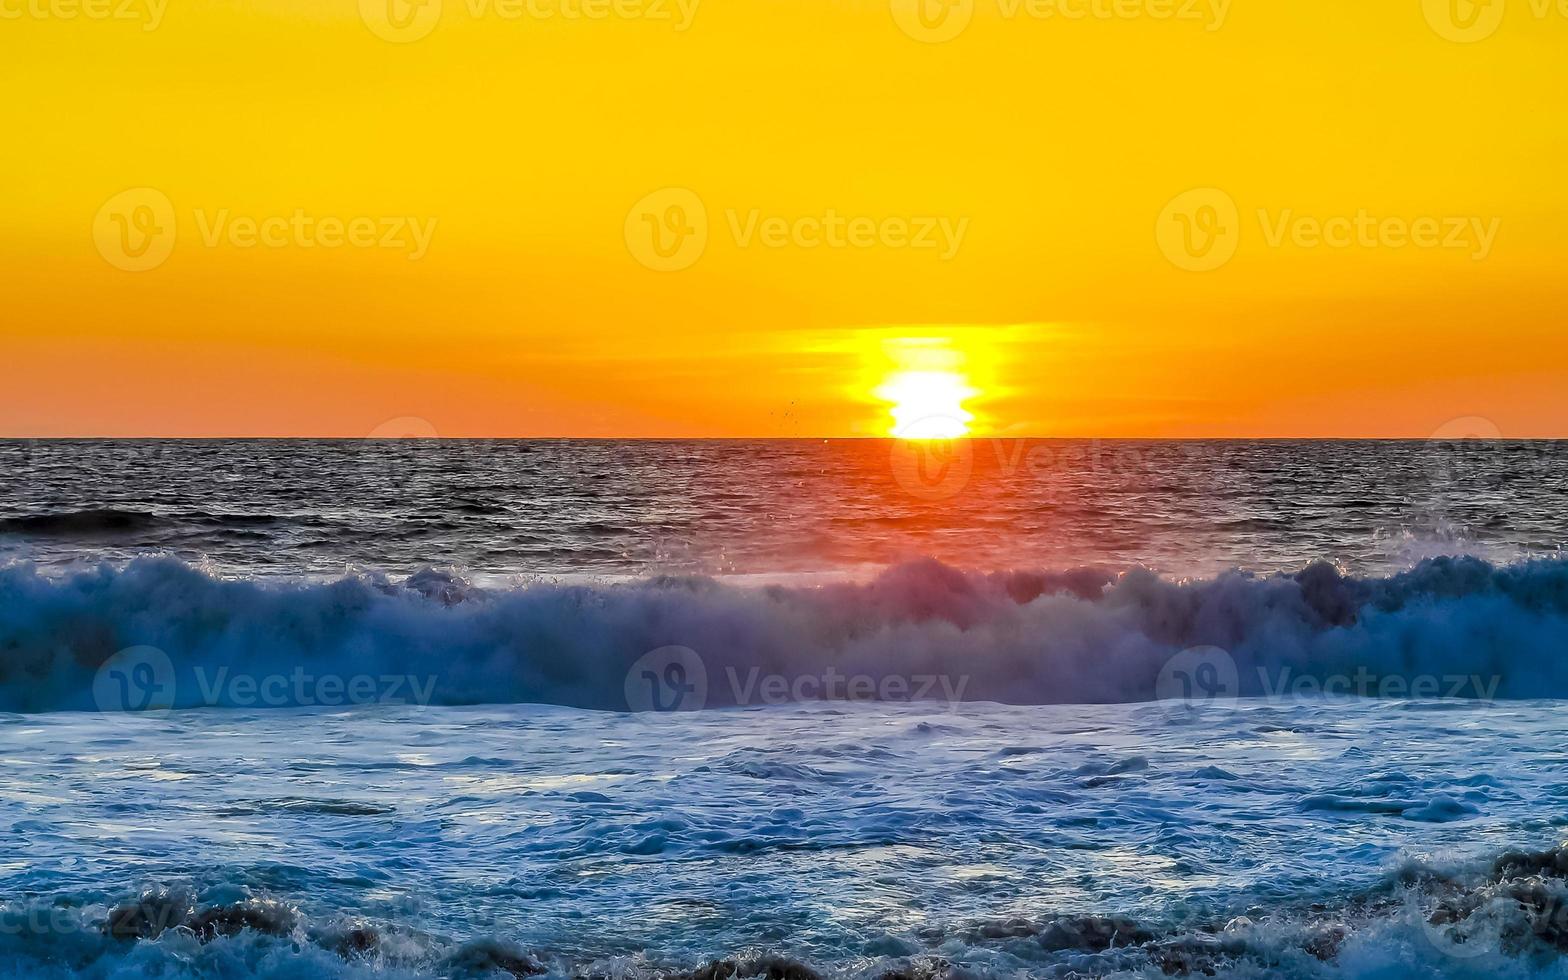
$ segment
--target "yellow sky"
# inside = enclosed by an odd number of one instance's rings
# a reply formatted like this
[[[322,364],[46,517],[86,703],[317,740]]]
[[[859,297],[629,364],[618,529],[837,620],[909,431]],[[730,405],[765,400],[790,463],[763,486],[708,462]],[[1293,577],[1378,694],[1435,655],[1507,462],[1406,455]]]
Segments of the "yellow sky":
[[[367,435],[389,419],[415,417],[447,436],[843,436],[887,433],[890,407],[878,398],[909,346],[946,351],[967,390],[976,433],[1124,436],[1427,436],[1457,417],[1481,416],[1505,436],[1568,436],[1568,239],[1567,10],[1538,0],[1319,0],[424,0],[0,0],[4,308],[0,435]]]

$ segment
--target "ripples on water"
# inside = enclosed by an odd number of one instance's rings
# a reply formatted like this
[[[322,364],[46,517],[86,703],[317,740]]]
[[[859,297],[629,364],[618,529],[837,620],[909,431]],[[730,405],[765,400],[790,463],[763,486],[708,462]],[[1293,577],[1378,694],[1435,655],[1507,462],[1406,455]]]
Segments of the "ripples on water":
[[[1022,441],[981,439],[959,444],[959,467],[916,469],[904,448],[884,441],[38,442],[0,442],[0,547],[8,555],[57,562],[158,551],[247,573],[341,572],[346,565],[407,572],[434,563],[472,573],[636,575],[665,571],[758,574],[855,570],[925,556],[977,570],[1143,564],[1173,574],[1209,574],[1225,568],[1287,569],[1318,559],[1339,561],[1358,571],[1388,570],[1425,554],[1464,551],[1504,557],[1557,551],[1563,540],[1568,443]]]
[[[1554,705],[1532,701],[1491,707],[1344,701],[1181,709],[1166,706],[1064,707],[813,705],[672,715],[628,715],[533,707],[175,713],[165,719],[14,715],[1,723],[0,811],[14,842],[0,879],[8,900],[0,953],[37,970],[53,955],[63,967],[203,973],[461,975],[452,958],[488,939],[554,973],[643,975],[764,953],[819,972],[872,977],[911,968],[1003,975],[1163,971],[1177,956],[1244,975],[1366,975],[1458,970],[1481,948],[1486,971],[1521,969],[1551,949],[1552,936],[1515,935],[1526,959],[1506,954],[1478,921],[1465,925],[1483,945],[1465,950],[1424,917],[1497,887],[1491,860],[1510,846],[1551,844],[1563,825],[1559,753],[1568,725]],[[164,901],[181,894],[211,935],[189,926],[141,941],[103,936],[121,903]],[[39,903],[74,907],[70,942],[20,926]],[[250,907],[250,928],[222,932]]]

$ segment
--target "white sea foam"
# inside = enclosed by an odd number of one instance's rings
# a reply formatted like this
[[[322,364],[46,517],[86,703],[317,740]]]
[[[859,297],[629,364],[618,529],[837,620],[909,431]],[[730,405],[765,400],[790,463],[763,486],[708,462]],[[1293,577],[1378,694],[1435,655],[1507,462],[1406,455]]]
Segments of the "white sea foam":
[[[1322,700],[1242,701],[1192,716],[1151,705],[970,706],[955,714],[924,704],[821,704],[652,716],[536,706],[184,711],[122,719],[78,712],[0,716],[0,824],[8,829],[12,858],[0,863],[0,977],[505,977],[541,966],[555,976],[682,980],[736,976],[847,980],[1200,975],[1305,978],[1562,976],[1568,933],[1568,855],[1551,848],[1561,834],[1558,705],[1535,701],[1461,710],[1409,710],[1389,700]]]
[[[629,674],[643,671],[649,651],[685,648],[683,673],[705,673],[703,704],[713,707],[801,697],[917,697],[1026,703],[1133,702],[1165,697],[1173,655],[1193,647],[1214,651],[1235,677],[1203,693],[1250,697],[1317,693],[1479,698],[1568,697],[1568,563],[1548,559],[1500,567],[1475,558],[1438,558],[1385,578],[1354,578],[1323,564],[1265,578],[1236,572],[1205,580],[1173,581],[1148,572],[970,573],[929,561],[897,566],[868,581],[796,586],[742,586],[704,578],[657,578],[595,585],[542,582],[503,588],[475,586],[454,575],[429,570],[400,581],[364,574],[329,582],[223,580],[169,558],[50,577],[22,564],[0,571],[0,709],[20,711],[102,708],[103,666],[126,648],[150,647],[168,657],[171,706],[321,704],[320,679],[403,679],[394,697],[380,688],[357,699],[457,703],[535,702],[625,711]],[[232,690],[234,678],[281,678],[263,697]],[[833,677],[864,679],[858,692]]]

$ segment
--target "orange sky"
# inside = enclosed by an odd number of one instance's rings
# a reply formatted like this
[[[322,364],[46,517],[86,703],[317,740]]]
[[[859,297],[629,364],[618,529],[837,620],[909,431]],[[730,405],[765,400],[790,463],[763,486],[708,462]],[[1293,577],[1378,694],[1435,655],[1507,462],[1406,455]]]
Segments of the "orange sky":
[[[1280,3],[1276,0],[918,0],[716,0],[189,0],[0,0],[0,118],[10,151],[2,155],[5,386],[0,386],[0,435],[364,435],[409,416],[445,436],[851,436],[889,432],[888,381],[909,349],[939,349],[963,384],[975,433],[1122,436],[1429,436],[1457,417],[1480,416],[1506,436],[1568,436],[1568,185],[1560,176],[1567,155],[1568,13],[1537,0]]]

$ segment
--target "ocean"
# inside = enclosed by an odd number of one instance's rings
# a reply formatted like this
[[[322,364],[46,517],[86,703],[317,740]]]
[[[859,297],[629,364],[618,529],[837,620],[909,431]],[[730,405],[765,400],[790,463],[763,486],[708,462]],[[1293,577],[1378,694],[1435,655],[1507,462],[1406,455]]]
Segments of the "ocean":
[[[10,846],[0,865],[0,975],[23,977],[391,977],[960,980],[996,977],[1568,977],[1568,711],[1568,442],[1157,442],[978,439],[931,445],[879,441],[0,442],[0,822]]]

